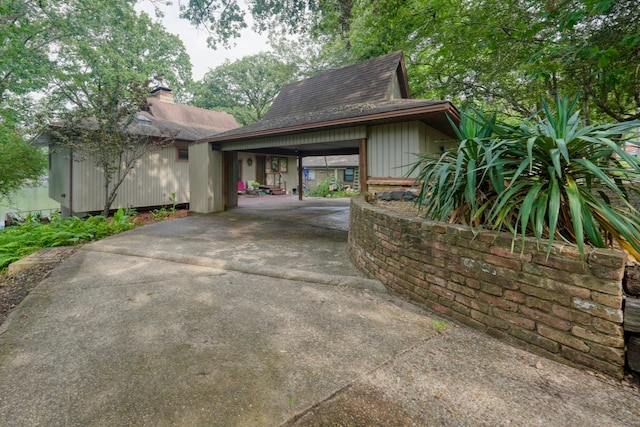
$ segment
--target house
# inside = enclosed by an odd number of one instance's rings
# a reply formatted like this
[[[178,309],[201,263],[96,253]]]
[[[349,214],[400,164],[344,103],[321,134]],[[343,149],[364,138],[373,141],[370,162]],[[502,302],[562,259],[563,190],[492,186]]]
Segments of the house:
[[[153,90],[147,101],[147,108],[137,115],[130,129],[136,134],[145,137],[158,138],[171,134],[175,138],[172,144],[163,148],[145,153],[136,166],[127,176],[119,189],[112,208],[129,207],[140,209],[155,207],[169,204],[171,195],[175,192],[175,203],[186,204],[190,202],[189,168],[191,160],[188,148],[189,144],[204,137],[239,127],[233,115],[194,107],[173,102],[173,94],[171,89],[160,87]],[[46,132],[38,136],[36,144],[49,146],[49,197],[60,203],[62,215],[68,215],[101,211],[104,206],[104,196],[103,174],[91,159],[74,160],[74,154],[67,149],[57,146],[53,135]]]
[[[322,156],[304,157],[302,162],[303,166],[303,183],[306,189],[314,189],[318,184],[328,180],[333,183],[359,191],[359,171],[358,166],[359,160],[357,155],[340,155],[336,156]]]
[[[361,192],[411,186],[412,179],[406,177],[416,153],[439,152],[450,144],[455,135],[449,120],[459,121],[459,111],[448,101],[411,99],[404,60],[401,52],[395,52],[368,61],[289,84],[280,91],[267,114],[257,123],[204,138],[189,147],[190,157],[198,161],[190,167],[191,199],[190,208],[197,212],[214,212],[237,206],[237,180],[247,175],[237,168],[257,165],[261,169],[255,173],[261,175],[263,165],[269,165],[271,174],[265,179],[286,179],[288,188],[294,183],[296,190],[303,187],[303,158],[311,156],[358,155],[358,186]],[[277,165],[285,165],[284,171]],[[303,192],[297,191],[301,199]]]

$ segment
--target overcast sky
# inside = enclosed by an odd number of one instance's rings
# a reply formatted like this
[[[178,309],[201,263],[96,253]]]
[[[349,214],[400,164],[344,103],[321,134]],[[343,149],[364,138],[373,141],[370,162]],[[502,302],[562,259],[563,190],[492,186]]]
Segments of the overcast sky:
[[[178,17],[179,13],[178,1],[174,1],[171,6],[161,6],[165,16],[161,19],[168,32],[178,35],[182,40],[191,59],[193,79],[200,80],[209,69],[213,69],[220,65],[227,59],[233,61],[246,56],[269,50],[266,34],[259,35],[249,29],[242,30],[242,36],[235,41],[236,46],[230,49],[224,49],[220,47],[214,50],[207,47],[208,32],[203,29],[196,29],[187,21]],[[137,5],[136,9],[146,11],[150,16],[155,17],[154,9],[150,2],[142,2]],[[247,23],[250,28],[253,22],[249,19]]]

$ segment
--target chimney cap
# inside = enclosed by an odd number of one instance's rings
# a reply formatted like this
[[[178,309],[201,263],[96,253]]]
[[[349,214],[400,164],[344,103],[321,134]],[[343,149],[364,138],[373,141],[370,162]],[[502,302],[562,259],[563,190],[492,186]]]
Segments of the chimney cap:
[[[151,94],[155,94],[162,91],[162,92],[166,92],[171,93],[173,90],[169,88],[161,86],[158,86],[151,91]]]

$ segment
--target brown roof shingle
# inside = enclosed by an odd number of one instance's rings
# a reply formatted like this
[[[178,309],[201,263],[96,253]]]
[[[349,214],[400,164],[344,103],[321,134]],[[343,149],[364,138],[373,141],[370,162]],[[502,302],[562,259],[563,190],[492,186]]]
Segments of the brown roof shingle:
[[[339,108],[345,105],[360,104],[370,102],[379,102],[391,99],[391,90],[393,79],[397,76],[401,84],[403,98],[409,98],[408,87],[404,78],[402,52],[396,52],[334,71],[286,85],[279,93],[264,118],[268,121],[298,114],[299,112],[312,113],[332,108]]]
[[[166,122],[191,128],[198,134],[204,132],[206,136],[240,127],[232,115],[225,112],[214,111],[178,103],[163,102],[156,98],[148,98],[148,111],[141,112],[141,114],[154,118],[160,123]]]
[[[459,120],[459,111],[448,101],[436,101],[420,99],[409,99],[410,96],[402,52],[395,52],[365,62],[287,85],[280,92],[264,118],[256,123],[205,138],[198,142],[211,142],[218,145],[231,141],[297,133],[308,131],[367,124],[416,120],[422,121],[450,136],[454,136],[447,115],[454,120]],[[394,88],[398,89],[400,97],[394,94]]]

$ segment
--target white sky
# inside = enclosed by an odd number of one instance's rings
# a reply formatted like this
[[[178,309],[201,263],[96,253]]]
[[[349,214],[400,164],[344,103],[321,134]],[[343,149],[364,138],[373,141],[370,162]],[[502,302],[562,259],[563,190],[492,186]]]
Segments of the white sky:
[[[173,0],[173,4],[168,6],[161,6],[164,16],[161,21],[168,32],[179,36],[183,42],[190,57],[192,65],[193,80],[201,80],[206,72],[219,66],[227,59],[232,62],[243,57],[265,51],[271,50],[267,43],[267,34],[260,35],[250,30],[253,23],[250,16],[246,19],[249,28],[245,29],[241,32],[241,37],[235,40],[235,47],[226,50],[220,45],[216,50],[210,49],[207,45],[208,32],[204,29],[196,29],[187,21],[178,17],[179,13],[178,0]],[[145,11],[155,20],[155,14],[153,6],[150,2],[146,1],[137,4],[136,9]]]

